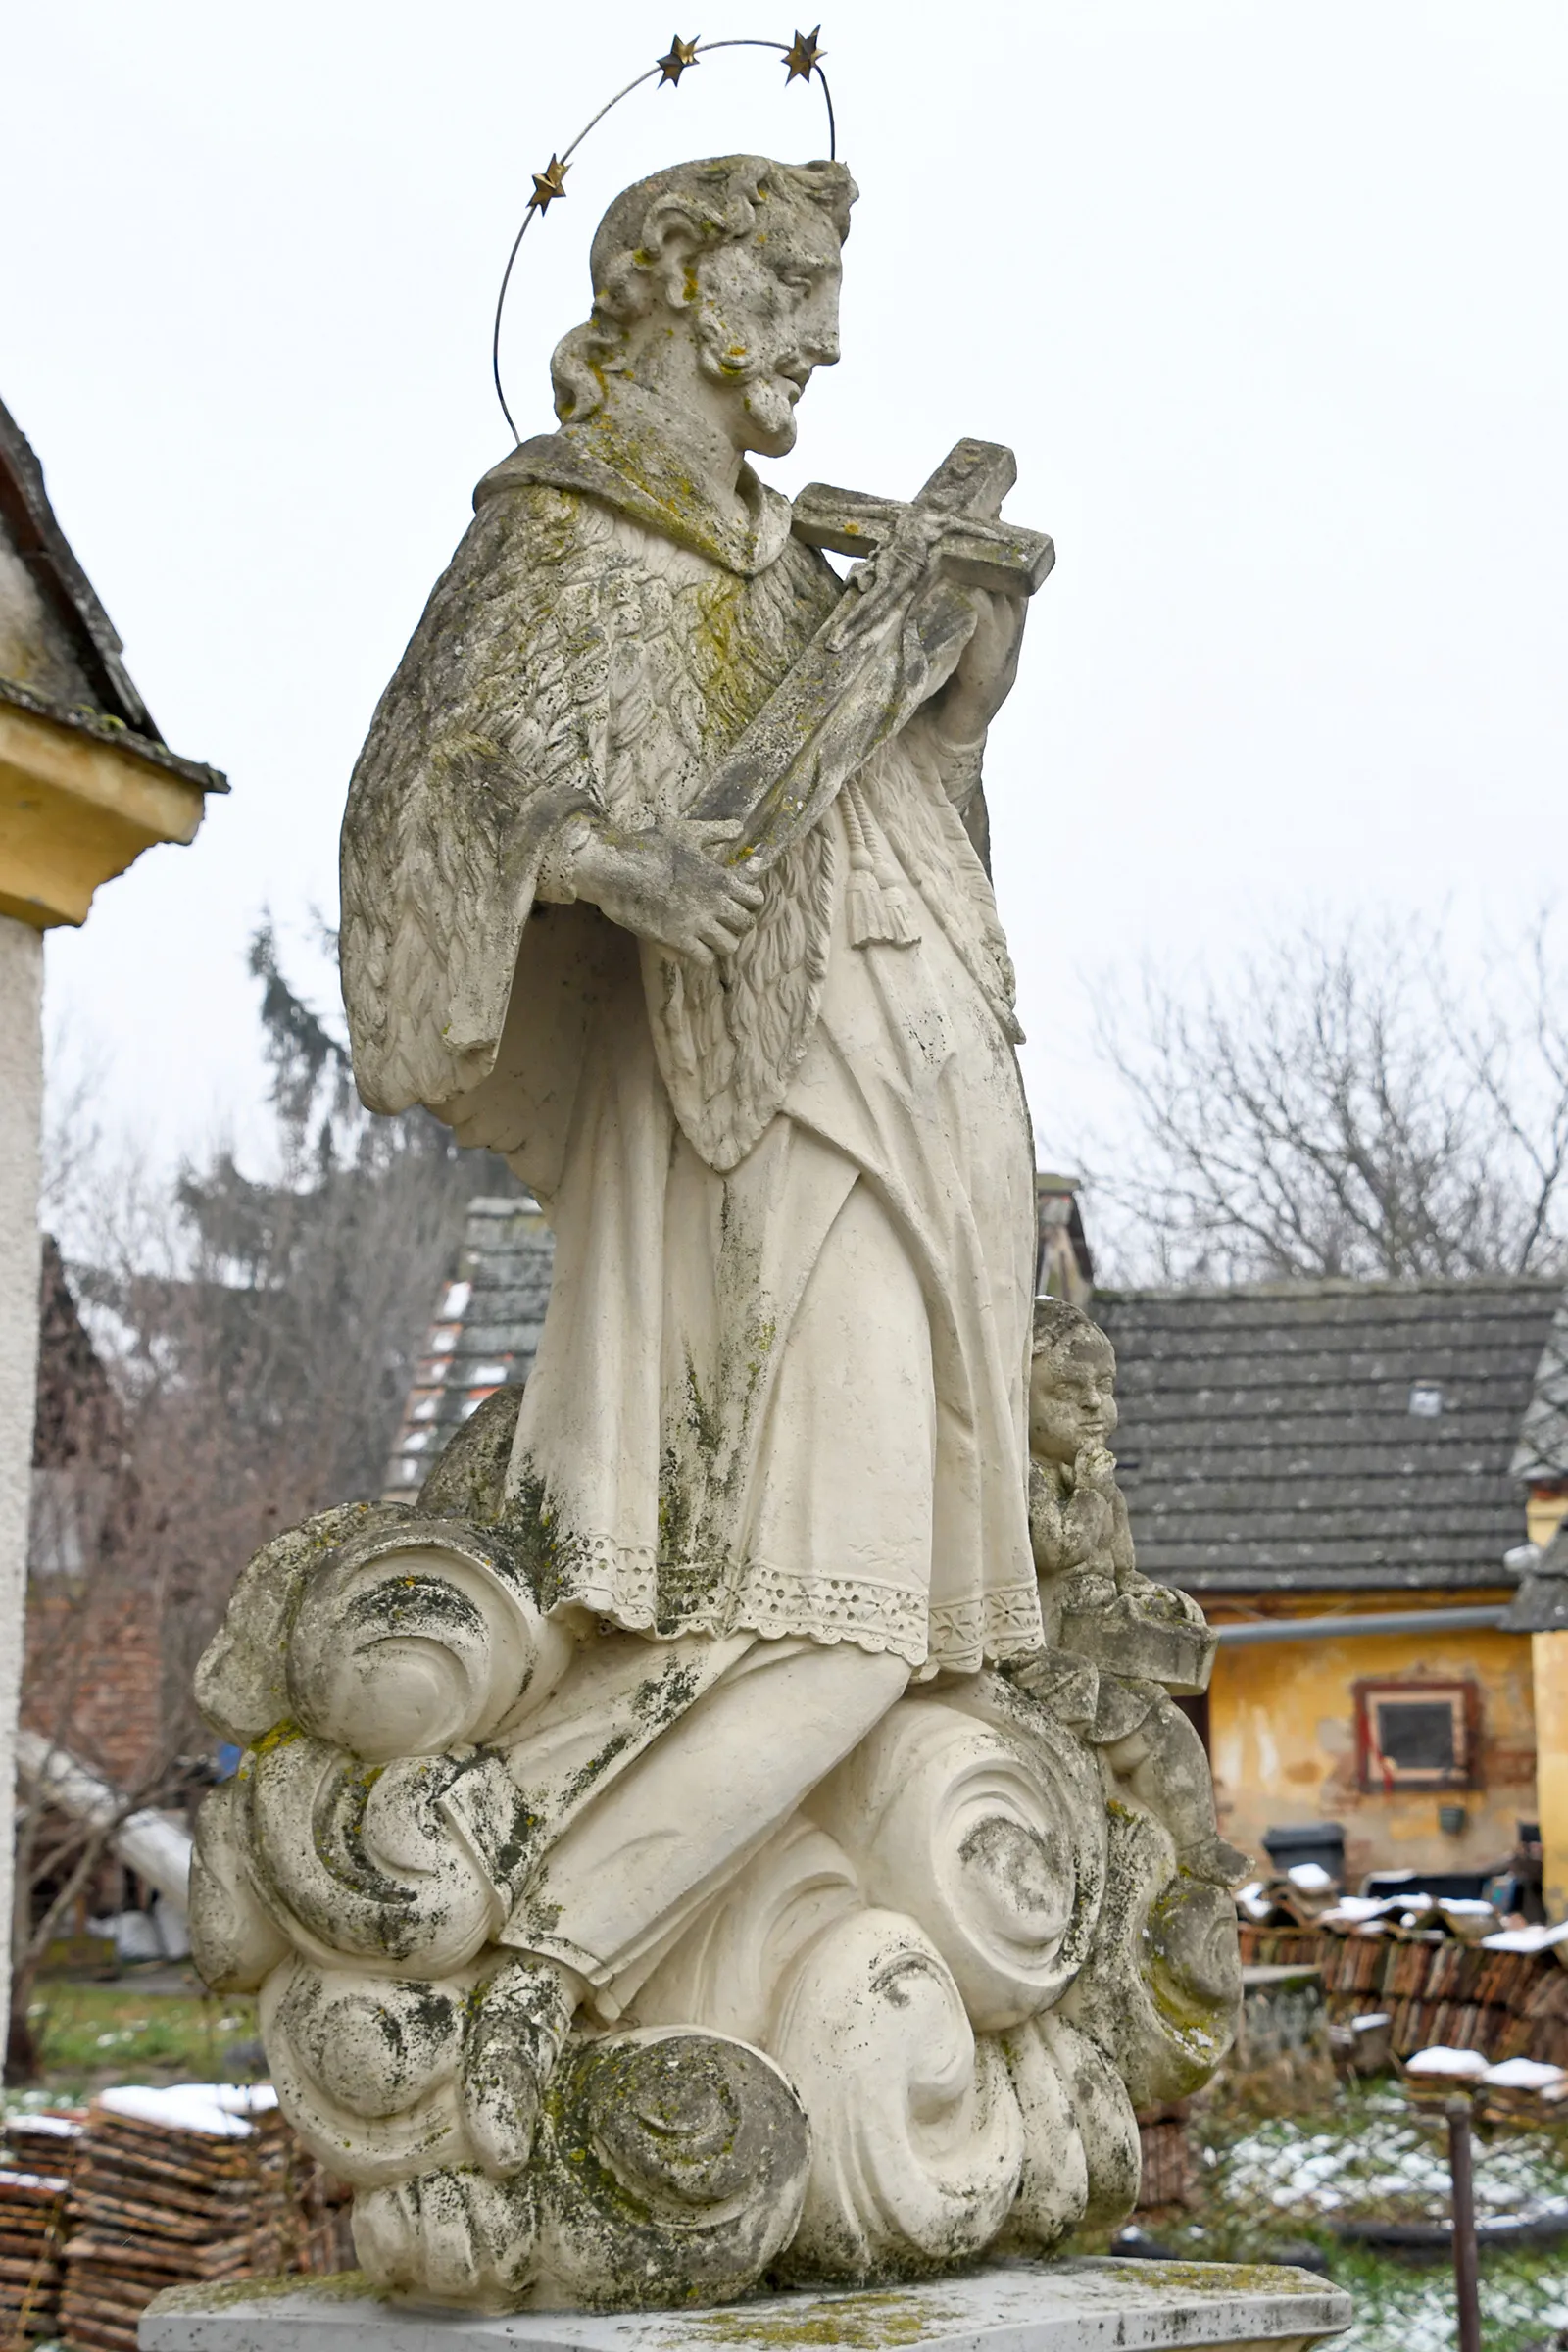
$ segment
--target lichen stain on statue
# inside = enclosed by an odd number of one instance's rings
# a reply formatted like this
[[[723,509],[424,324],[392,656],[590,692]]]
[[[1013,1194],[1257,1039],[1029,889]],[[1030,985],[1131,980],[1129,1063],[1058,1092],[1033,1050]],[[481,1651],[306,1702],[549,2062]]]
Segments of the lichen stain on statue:
[[[1138,1575],[1111,1454],[1113,1356],[1086,1316],[1033,1295],[1035,1185],[1006,954],[982,858],[981,760],[1051,544],[1000,518],[1010,453],[962,442],[909,505],[813,486],[791,509],[747,463],[786,452],[812,369],[837,360],[839,259],[855,190],[843,168],[736,157],[672,169],[616,199],[594,242],[594,315],[557,352],[559,432],[522,445],[479,485],[474,520],[381,703],[352,785],[343,840],[343,973],[360,1090],[374,1107],[426,1103],[465,1140],[504,1152],[544,1202],[557,1236],[555,1286],[534,1375],[475,1412],[408,1505],[347,1504],[276,1539],[246,1567],[197,1681],[207,1720],[245,1753],[200,1817],[190,1912],[197,1964],[215,1989],[255,1990],[278,2096],[304,2141],[355,2186],[355,2245],[372,2282],[415,2301],[483,2308],[713,2304],[771,2282],[910,2280],[997,2250],[1040,2253],[1127,2212],[1137,2191],[1136,2106],[1191,2091],[1224,2053],[1240,1990],[1229,1886],[1245,1864],[1217,1834],[1203,1754],[1172,1695],[1203,1688],[1213,1643],[1192,1604]],[[861,558],[844,581],[823,548]]]

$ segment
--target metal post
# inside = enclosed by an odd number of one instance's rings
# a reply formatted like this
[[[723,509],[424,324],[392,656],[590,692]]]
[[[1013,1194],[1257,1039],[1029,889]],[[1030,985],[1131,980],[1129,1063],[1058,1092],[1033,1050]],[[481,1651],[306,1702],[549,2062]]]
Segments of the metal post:
[[[1459,2352],[1481,2352],[1477,2246],[1474,2205],[1470,2101],[1462,2095],[1448,2099],[1446,2110],[1451,2186],[1451,2222]]]

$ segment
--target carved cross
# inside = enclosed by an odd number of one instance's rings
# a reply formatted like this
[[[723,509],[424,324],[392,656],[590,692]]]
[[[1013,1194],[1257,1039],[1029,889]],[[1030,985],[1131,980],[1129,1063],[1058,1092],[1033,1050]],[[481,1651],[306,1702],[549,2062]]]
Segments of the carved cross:
[[[935,569],[960,585],[1013,594],[1034,594],[1054,566],[1054,551],[1050,537],[999,520],[1002,503],[1017,479],[1013,452],[1004,446],[965,438],[957,443],[911,503],[916,508],[971,519],[971,528],[945,536],[934,558]],[[885,544],[907,510],[902,503],[813,482],[794,502],[793,530],[807,544],[844,555],[868,557]]]
[[[889,602],[846,594],[709,780],[690,814],[738,823],[738,834],[720,858],[761,873],[820,818],[845,780],[906,722],[953,662],[974,625],[970,587],[1032,596],[1054,563],[1050,538],[999,520],[1001,503],[1016,477],[1014,455],[1004,446],[966,439],[956,446],[910,506],[813,483],[795,502],[793,528],[806,542],[839,552],[871,558],[897,538],[905,516],[953,517]]]

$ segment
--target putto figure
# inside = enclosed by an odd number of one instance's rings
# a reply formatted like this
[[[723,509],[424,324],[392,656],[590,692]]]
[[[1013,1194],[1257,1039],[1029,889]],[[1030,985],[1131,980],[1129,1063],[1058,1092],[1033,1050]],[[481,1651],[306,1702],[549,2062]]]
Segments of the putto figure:
[[[1113,1773],[1172,1833],[1183,1869],[1223,1888],[1239,1885],[1251,1870],[1251,1859],[1217,1834],[1211,1775],[1199,1733],[1171,1695],[1198,1695],[1207,1688],[1215,1644],[1200,1608],[1187,1595],[1139,1574],[1127,1509],[1107,1443],[1117,1427],[1114,1351],[1107,1337],[1081,1308],[1054,1298],[1036,1300],[1030,1389],[1030,1520],[1046,1639],[1042,1651],[1009,1662],[1010,1676],[1100,1747]]]
[[[557,432],[522,445],[478,485],[475,517],[375,714],[344,820],[342,960],[359,1088],[376,1109],[426,1103],[466,1142],[506,1152],[557,1232],[555,1293],[528,1390],[491,1398],[407,1507],[347,1506],[277,1542],[247,1569],[199,1681],[207,1715],[250,1752],[203,1816],[192,1930],[209,1983],[259,1986],[272,2073],[295,2127],[357,2185],[356,2246],[381,2284],[467,2304],[681,2302],[741,2293],[769,2266],[801,2279],[909,2277],[1002,2244],[1035,2250],[1131,2206],[1138,2179],[1132,2100],[1189,2091],[1224,2049],[1239,1983],[1229,1909],[1137,1794],[1109,1818],[1104,1743],[993,1670],[1046,1649],[1030,1527],[1028,1403],[1036,1203],[1008,961],[984,862],[980,764],[1050,543],[999,521],[1009,453],[964,442],[910,506],[812,488],[791,509],[747,463],[789,451],[811,373],[837,361],[840,254],[856,190],[844,169],[738,156],[673,168],[619,196],[593,241],[593,314],[556,351]],[[841,579],[821,549],[871,556]]]

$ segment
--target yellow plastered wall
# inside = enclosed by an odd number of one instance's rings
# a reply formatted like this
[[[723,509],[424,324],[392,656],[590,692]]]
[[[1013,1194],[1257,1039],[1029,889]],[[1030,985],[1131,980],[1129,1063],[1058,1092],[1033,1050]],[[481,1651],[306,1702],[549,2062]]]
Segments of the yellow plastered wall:
[[[1544,1548],[1568,1513],[1568,1490],[1558,1491],[1538,1488],[1531,1493],[1527,1506],[1527,1529],[1529,1541]]]
[[[1568,1631],[1538,1634],[1532,1638],[1534,1692],[1539,1746],[1538,1763],[1539,1809],[1544,1844],[1544,1895],[1548,1918],[1556,1922],[1568,1916]]]
[[[1346,1826],[1348,1881],[1353,1886],[1372,1868],[1470,1869],[1502,1861],[1515,1847],[1518,1820],[1536,1817],[1536,1690],[1529,1636],[1473,1631],[1220,1646],[1208,1694],[1210,1747],[1221,1825],[1226,1836],[1265,1863],[1261,1835],[1270,1827],[1337,1820]],[[1481,1786],[1471,1790],[1362,1792],[1357,1781],[1355,1684],[1360,1681],[1475,1681],[1481,1695]],[[1300,1615],[1345,1613],[1344,1597],[1301,1595]],[[1467,1826],[1455,1837],[1439,1829],[1439,1806],[1463,1805]],[[1454,1594],[1449,1605],[1502,1595]]]

